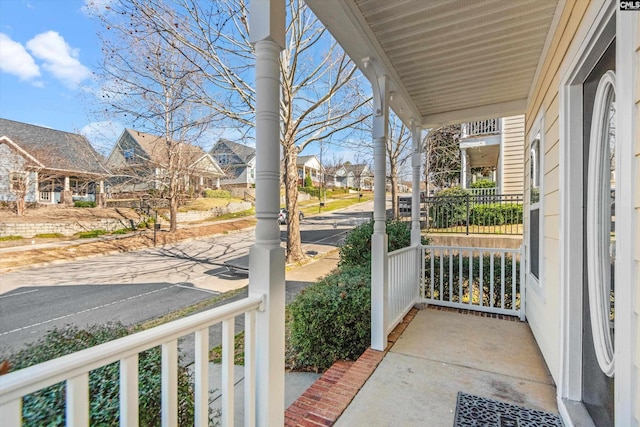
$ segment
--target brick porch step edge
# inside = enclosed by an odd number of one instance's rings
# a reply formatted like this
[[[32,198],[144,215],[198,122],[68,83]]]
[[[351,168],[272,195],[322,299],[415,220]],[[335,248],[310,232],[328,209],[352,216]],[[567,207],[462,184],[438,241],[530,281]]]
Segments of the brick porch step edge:
[[[377,351],[369,348],[355,361],[337,361],[285,411],[285,426],[291,427],[298,426],[310,427],[315,426],[330,426],[334,424],[377,367],[389,350],[397,340],[417,313],[417,309],[413,307],[389,335],[387,346],[384,351]]]

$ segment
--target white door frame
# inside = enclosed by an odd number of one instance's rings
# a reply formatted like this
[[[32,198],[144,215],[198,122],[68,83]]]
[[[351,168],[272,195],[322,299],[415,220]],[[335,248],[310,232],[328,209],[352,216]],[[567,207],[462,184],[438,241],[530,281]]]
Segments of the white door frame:
[[[559,410],[566,425],[588,425],[591,421],[582,403],[582,335],[583,267],[582,206],[583,172],[581,162],[576,161],[576,156],[582,156],[583,134],[582,83],[606,48],[617,34],[616,71],[619,75],[616,86],[618,108],[617,115],[616,155],[617,159],[616,171],[620,171],[616,185],[616,230],[633,230],[632,211],[633,190],[629,188],[632,181],[633,161],[633,115],[629,101],[622,98],[634,96],[636,78],[633,63],[635,26],[630,24],[631,15],[623,16],[627,22],[620,26],[622,12],[617,11],[618,2],[599,1],[591,5],[574,40],[578,42],[568,52],[566,66],[561,71],[561,81],[559,89],[560,133],[560,188],[561,210],[560,220],[561,274],[561,300],[560,373],[557,388]],[[630,286],[616,288],[615,383],[615,418],[618,425],[633,425],[632,377],[633,326],[633,305],[635,300]],[[616,253],[632,254],[634,233],[625,232],[618,235]],[[633,278],[632,256],[628,255],[629,262],[616,263],[616,276]],[[630,52],[621,52],[621,45]]]

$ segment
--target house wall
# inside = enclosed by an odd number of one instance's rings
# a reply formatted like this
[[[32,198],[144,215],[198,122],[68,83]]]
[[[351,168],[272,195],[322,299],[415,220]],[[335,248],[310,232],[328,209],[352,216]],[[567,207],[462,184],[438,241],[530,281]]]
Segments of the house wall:
[[[502,165],[501,176],[502,177],[501,194],[522,194],[524,190],[524,172],[523,168],[524,162],[524,131],[525,119],[523,114],[518,116],[506,117],[502,119],[502,140],[501,161]]]
[[[556,31],[548,49],[528,103],[525,118],[525,153],[529,152],[532,129],[539,115],[543,112],[544,129],[542,130],[544,143],[543,177],[542,181],[543,193],[541,220],[543,224],[543,238],[541,249],[542,290],[532,289],[528,279],[527,294],[527,318],[533,333],[555,382],[560,383],[560,324],[561,320],[560,299],[561,290],[560,261],[560,233],[559,154],[561,142],[559,138],[559,87],[563,62],[571,44],[580,42],[574,39],[589,6],[589,2],[578,0],[567,0],[565,7],[559,19]],[[528,154],[524,159],[525,169],[524,182],[529,183],[530,161]],[[525,223],[529,225],[528,210],[528,184],[525,184]]]
[[[24,171],[26,162],[25,158],[18,154],[5,143],[0,143],[0,201],[16,201],[16,194],[11,191],[10,172]],[[36,174],[32,172],[27,176],[27,182],[29,189],[25,198],[26,202],[36,202],[36,182],[37,178]]]

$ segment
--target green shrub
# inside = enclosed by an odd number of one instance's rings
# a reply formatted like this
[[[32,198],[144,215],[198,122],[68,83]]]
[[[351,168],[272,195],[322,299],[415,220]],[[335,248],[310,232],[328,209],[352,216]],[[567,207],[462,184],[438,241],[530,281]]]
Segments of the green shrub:
[[[122,229],[118,229],[111,232],[112,235],[120,235],[129,233],[132,230],[129,228],[120,228]]]
[[[207,189],[205,190],[204,191],[204,197],[207,198],[218,198],[227,199],[231,198],[231,194],[229,191],[225,190],[217,190]]]
[[[336,271],[304,289],[288,307],[289,324],[288,361],[292,368],[312,368],[318,370],[324,370],[330,367],[335,361],[343,359],[356,360],[370,344],[371,325],[370,320],[371,295],[370,290],[370,266],[351,266]]]
[[[484,178],[474,182],[469,185],[470,188],[495,188],[496,186],[495,182],[489,179],[485,178]]]
[[[435,194],[436,198],[429,209],[429,215],[432,221],[431,226],[437,228],[446,228],[458,225],[466,224],[467,212],[467,201],[470,195],[469,191],[458,186],[449,188],[440,191]]]
[[[299,192],[305,193],[308,194],[314,198],[318,198],[321,197],[321,192],[320,188],[309,186],[311,187],[298,187]],[[322,192],[322,195],[324,195],[324,192]]]
[[[501,203],[494,203],[490,204],[477,204],[471,209],[470,216],[470,225],[497,225],[518,224],[522,224],[523,218],[523,209],[522,205],[511,203],[499,204]]]
[[[96,207],[96,203],[91,201],[83,201],[79,200],[74,202],[74,207],[83,208],[94,208]]]
[[[60,233],[41,233],[34,236],[36,238],[60,238],[64,237],[64,235]]]
[[[21,236],[14,235],[10,235],[8,236],[0,237],[0,241],[9,241],[20,240],[24,238]]]
[[[371,243],[374,225],[374,221],[369,221],[358,226],[351,230],[347,235],[344,242],[339,251],[340,255],[339,266],[371,266]],[[390,252],[410,245],[411,239],[410,223],[405,221],[391,220],[387,220],[386,225],[386,231],[388,238],[388,251]],[[427,240],[423,236],[422,243],[427,245]]]
[[[310,175],[306,175],[304,179],[304,187],[310,188],[313,187],[313,183],[311,178]]]
[[[80,232],[75,235],[79,238],[93,238],[97,237],[101,235],[107,234],[107,231],[102,229],[98,229],[96,230],[92,230],[84,232]]]
[[[53,329],[44,337],[8,358],[13,370],[18,370],[122,337],[128,334],[128,329],[118,323],[114,324],[90,326],[86,329],[79,329],[73,326]],[[119,363],[114,363],[91,371],[89,375],[90,413],[90,425],[117,426],[119,422]],[[139,425],[144,426],[157,426],[161,424],[161,348],[157,347],[139,354]],[[59,383],[26,396],[23,400],[23,424],[31,426],[65,426],[65,383]],[[194,404],[192,380],[186,368],[178,366],[178,379],[179,425],[193,425]]]

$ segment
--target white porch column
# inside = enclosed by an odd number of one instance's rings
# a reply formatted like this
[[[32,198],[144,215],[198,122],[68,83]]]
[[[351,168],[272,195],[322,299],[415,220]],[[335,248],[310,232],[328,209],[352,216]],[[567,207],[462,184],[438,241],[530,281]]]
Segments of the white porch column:
[[[256,313],[256,405],[255,422],[245,419],[245,425],[270,426],[282,426],[284,422],[284,320],[285,294],[285,254],[280,245],[280,232],[278,224],[280,169],[279,155],[280,151],[279,110],[280,76],[279,55],[285,44],[285,0],[252,0],[250,6],[251,42],[254,46],[256,54],[256,173],[256,242],[250,251],[249,295],[264,295],[263,311]]]
[[[373,83],[374,110],[373,123],[374,161],[374,231],[372,237],[372,249],[371,294],[372,348],[380,351],[384,350],[387,344],[387,325],[388,277],[387,270],[388,238],[386,230],[386,144],[388,137],[388,120],[389,114],[388,109],[389,95],[388,80],[387,76],[378,77]]]
[[[64,191],[70,191],[70,178],[69,176],[65,176],[64,179]]]
[[[40,202],[41,200],[40,201],[39,180],[39,172],[37,171],[35,171],[33,177],[34,175],[34,189],[35,193],[34,198],[36,202]]]
[[[466,149],[461,149],[461,187],[463,188],[467,188],[467,158]]]
[[[420,191],[421,165],[422,157],[421,127],[414,122],[412,125],[412,146],[413,150],[412,157],[412,205],[411,244],[413,246],[418,245],[421,241],[420,216],[421,214]]]

